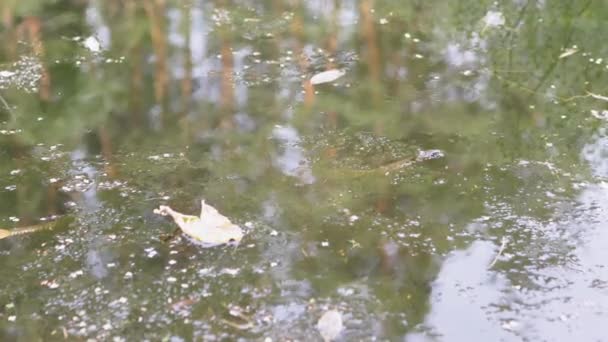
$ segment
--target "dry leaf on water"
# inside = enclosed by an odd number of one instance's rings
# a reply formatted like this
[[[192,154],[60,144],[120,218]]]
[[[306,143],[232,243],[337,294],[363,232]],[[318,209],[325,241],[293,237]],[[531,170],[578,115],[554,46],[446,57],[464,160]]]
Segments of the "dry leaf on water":
[[[315,85],[332,82],[345,75],[347,73],[343,70],[339,69],[332,69],[314,75],[310,80],[311,85]]]
[[[342,316],[340,312],[336,310],[329,310],[322,315],[317,324],[317,328],[325,342],[333,341],[335,339],[339,336],[343,329]]]
[[[203,199],[201,202],[201,212],[200,217],[189,215],[185,215],[175,211],[168,206],[161,205],[159,208],[154,210],[154,213],[164,216],[171,216],[175,222],[181,229],[186,234],[197,241],[209,246],[214,246],[229,243],[239,243],[243,236],[243,232],[241,228],[233,223],[226,217],[222,215],[213,207],[206,204]]]
[[[569,48],[565,50],[564,51],[562,54],[560,54],[558,58],[560,59],[568,57],[572,55],[573,55],[578,52],[578,49],[573,48]]]

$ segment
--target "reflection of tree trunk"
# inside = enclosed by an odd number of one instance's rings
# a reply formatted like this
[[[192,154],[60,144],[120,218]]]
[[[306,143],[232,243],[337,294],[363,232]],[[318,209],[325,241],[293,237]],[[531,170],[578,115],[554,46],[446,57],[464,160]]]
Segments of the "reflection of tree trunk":
[[[373,0],[362,0],[360,7],[362,27],[362,35],[366,43],[367,52],[366,53],[367,61],[372,89],[372,93],[374,101],[380,101],[380,95],[377,88],[378,88],[380,81],[381,67],[380,54],[377,42],[374,20],[371,12],[373,8]]]
[[[59,210],[58,203],[58,190],[55,184],[49,184],[47,190],[47,215],[54,215],[58,214]]]
[[[5,46],[5,49],[9,59],[15,59],[17,52],[16,53],[17,47],[17,40],[15,36],[14,27],[14,20],[13,11],[7,5],[0,14],[2,17],[2,23],[7,31],[6,34],[7,38],[3,45]]]
[[[169,79],[167,61],[167,41],[165,35],[165,20],[164,16],[165,10],[165,0],[149,0],[143,2],[145,10],[150,21],[150,33],[155,54],[156,62],[154,88],[156,101],[162,106],[164,111],[166,108],[166,95]]]
[[[37,17],[29,17],[20,25],[22,25],[20,29],[26,30],[28,39],[31,43],[35,55],[41,58],[43,58],[45,54],[41,33],[41,20]],[[39,95],[42,100],[47,101],[50,99],[50,95],[51,79],[48,70],[44,64],[44,62],[41,62],[42,69],[41,74],[39,90]]]
[[[115,164],[113,162],[112,150],[111,137],[108,131],[105,127],[100,127],[98,130],[99,137],[101,146],[102,154],[106,163],[105,166],[105,171],[109,178],[117,178],[118,174]]]
[[[142,45],[140,41],[137,41],[129,51],[132,69],[129,101],[129,108],[131,115],[131,122],[133,126],[138,126],[142,124],[143,120],[142,116],[143,114],[143,99],[144,93],[143,84],[144,80],[143,61],[144,60],[143,55]],[[131,1],[126,3],[126,19],[134,23],[137,19],[137,14],[138,8],[134,2]],[[134,25],[130,25],[128,32],[133,31],[136,29]]]
[[[380,55],[380,51],[378,47],[374,19],[372,13],[374,0],[362,0],[360,7],[362,26],[362,34],[366,44],[366,57],[370,80],[369,85],[374,106],[380,105],[381,97],[380,88],[381,90],[381,70],[382,68]],[[384,129],[378,120],[377,123],[374,128],[374,133],[381,135]]]
[[[327,40],[327,51],[330,56],[335,56],[337,51],[337,44],[338,22],[338,15],[341,4],[339,0],[334,0],[333,3],[333,12],[332,10],[330,21],[328,25],[329,27],[329,32]],[[327,69],[332,69],[336,67],[334,63],[330,61],[328,61]]]
[[[181,82],[183,115],[187,114],[190,109],[192,101],[193,78],[192,73],[192,67],[191,42],[191,14],[190,12],[192,7],[189,5],[187,6],[183,6],[182,16],[183,24],[182,24],[185,41],[185,46],[183,52],[184,74]]]
[[[383,195],[377,199],[375,203],[375,208],[378,213],[383,214],[387,213],[392,206],[393,202],[390,196],[390,194],[386,193],[385,194],[381,194]]]
[[[138,43],[131,49],[132,63],[131,88],[129,100],[132,124],[135,126],[141,125],[142,121],[142,98],[144,94],[143,85],[144,74],[142,66],[143,59],[142,50],[140,43]]]
[[[225,113],[231,114],[234,107],[234,92],[233,75],[234,65],[233,56],[230,44],[227,38],[223,37],[221,44],[221,60],[222,64],[221,83],[221,107]],[[222,118],[221,125],[224,128],[231,128],[233,125],[231,116],[228,115]]]
[[[300,14],[301,10],[299,1],[295,1],[294,10],[294,15],[291,26],[291,30],[293,37],[295,37],[295,45],[294,47],[295,55],[298,59],[298,63],[302,74],[307,74],[309,67],[309,63],[303,53],[303,42],[304,38],[303,21]],[[304,104],[305,108],[310,108],[314,101],[314,88],[307,78],[303,81],[304,97]]]

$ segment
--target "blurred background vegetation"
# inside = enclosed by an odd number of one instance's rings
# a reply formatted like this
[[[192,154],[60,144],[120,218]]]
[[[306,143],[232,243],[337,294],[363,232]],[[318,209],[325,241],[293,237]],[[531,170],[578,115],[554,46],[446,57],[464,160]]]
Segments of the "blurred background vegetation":
[[[605,31],[608,3],[600,1],[403,1],[343,0],[324,1],[232,0],[201,1],[155,0],[3,0],[0,4],[0,190],[0,222],[4,227],[30,224],[53,215],[69,213],[80,219],[67,235],[87,246],[73,257],[89,267],[90,251],[101,249],[119,261],[135,246],[155,239],[166,224],[147,213],[162,200],[186,212],[196,212],[200,196],[240,222],[253,221],[257,228],[250,232],[252,247],[242,252],[252,270],[276,258],[286,265],[269,280],[252,272],[234,283],[270,285],[272,297],[263,301],[234,290],[206,305],[220,310],[225,302],[246,302],[264,312],[265,306],[280,300],[285,280],[307,281],[314,290],[290,299],[306,303],[311,297],[330,296],[342,285],[361,282],[371,290],[359,313],[368,312],[381,327],[371,333],[390,338],[405,334],[423,322],[430,305],[430,285],[447,254],[481,238],[496,242],[514,232],[510,214],[548,219],[559,204],[577,195],[575,182],[590,179],[579,152],[602,123],[588,113],[605,109],[605,102],[588,94],[608,94],[608,46],[596,43]],[[24,281],[39,284],[40,272],[11,280],[8,274],[25,265],[51,265],[54,259],[40,260],[36,239],[29,244],[5,242],[13,258],[2,281],[3,301],[10,302],[33,293],[14,288]],[[104,332],[81,332],[74,323],[30,324],[31,332],[16,332],[4,327],[4,336],[46,336],[67,325],[69,335],[107,337]],[[314,86],[307,80],[318,72],[339,68],[347,74],[333,83]],[[497,229],[477,233],[469,227],[485,215],[498,222]],[[172,320],[148,318],[159,332],[172,331]],[[217,328],[179,326],[194,338]],[[111,246],[95,243],[101,232],[120,236]],[[382,167],[398,160],[411,160],[407,167],[384,173]],[[146,296],[151,280],[142,278],[131,290]],[[416,160],[420,151],[440,150],[439,159]],[[64,278],[71,268],[61,262],[50,275]],[[514,282],[525,285],[531,282],[516,272],[506,274]],[[154,278],[159,268],[139,265],[139,271]],[[69,306],[50,312],[57,320],[74,309]],[[520,232],[522,254],[533,237]],[[74,294],[90,285],[80,280],[69,288]],[[133,238],[119,229],[127,224],[138,228]],[[267,233],[281,231],[281,242],[274,242]],[[99,304],[89,297],[81,307],[90,308]],[[366,336],[365,332],[352,329],[350,338]],[[331,247],[324,252],[316,246],[323,240]],[[201,304],[197,308],[202,317],[217,317],[204,311]],[[150,304],[152,311],[162,310],[161,304]],[[36,311],[43,303],[22,309]],[[180,295],[197,294],[192,287]]]

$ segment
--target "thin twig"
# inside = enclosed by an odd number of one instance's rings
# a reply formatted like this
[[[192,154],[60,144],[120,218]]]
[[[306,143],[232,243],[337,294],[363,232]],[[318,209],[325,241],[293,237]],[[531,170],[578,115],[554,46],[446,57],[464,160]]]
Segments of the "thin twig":
[[[495,264],[498,260],[499,258],[502,254],[507,244],[508,240],[505,236],[504,238],[503,236],[500,248],[498,252],[493,261],[489,264],[488,268],[491,269]]]
[[[2,96],[1,94],[0,96],[0,101],[5,107],[9,113],[11,117],[11,121],[14,121],[15,117],[15,114],[6,101]]]
[[[589,92],[587,92],[588,95],[596,99],[604,101],[608,101],[608,97],[606,96],[601,95]]]

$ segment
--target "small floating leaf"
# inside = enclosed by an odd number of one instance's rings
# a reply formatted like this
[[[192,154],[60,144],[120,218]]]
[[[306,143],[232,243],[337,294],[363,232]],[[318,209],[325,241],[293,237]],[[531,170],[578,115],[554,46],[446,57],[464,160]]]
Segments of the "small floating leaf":
[[[332,69],[317,74],[313,76],[310,80],[311,84],[315,85],[332,82],[345,75],[346,71],[339,69]]]
[[[201,212],[200,217],[189,215],[185,215],[175,211],[169,207],[162,205],[159,208],[154,210],[154,213],[164,216],[170,215],[185,234],[206,245],[212,246],[229,243],[239,243],[243,237],[243,233],[241,228],[234,224],[226,217],[222,215],[213,207],[208,205],[201,201]]]
[[[578,52],[578,49],[573,48],[569,48],[565,50],[564,51],[563,53],[559,55],[559,59],[565,58],[570,56],[573,55]]]
[[[319,331],[324,341],[327,342],[331,341],[337,338],[340,334],[343,329],[342,317],[341,313],[336,310],[329,310],[322,315],[317,324],[317,328]]]

